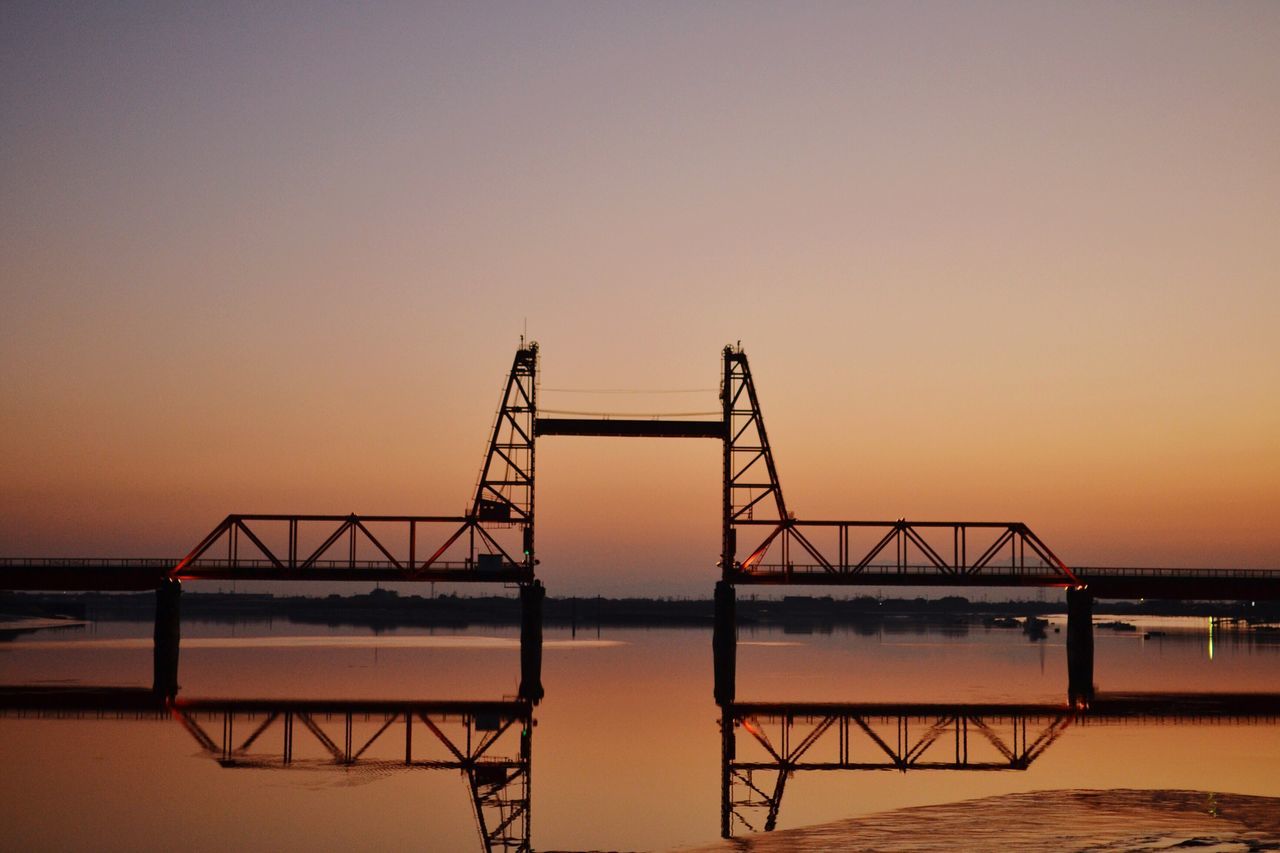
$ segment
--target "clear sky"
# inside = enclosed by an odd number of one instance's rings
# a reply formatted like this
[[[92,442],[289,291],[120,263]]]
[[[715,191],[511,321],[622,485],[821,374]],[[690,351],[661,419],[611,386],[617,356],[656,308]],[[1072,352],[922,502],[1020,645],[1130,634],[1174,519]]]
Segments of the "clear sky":
[[[541,344],[547,388],[714,388],[722,345],[740,340],[751,359],[789,503],[801,517],[1024,520],[1069,563],[1280,567],[1280,3],[983,3],[5,3],[0,6],[0,553],[38,555],[181,555],[228,512],[459,513],[468,501],[504,375],[523,327]],[[716,442],[545,438],[538,455],[540,571],[552,594],[707,594],[717,574],[720,450]],[[715,392],[609,399],[623,411],[715,410]],[[582,408],[582,396],[545,392],[544,407]]]

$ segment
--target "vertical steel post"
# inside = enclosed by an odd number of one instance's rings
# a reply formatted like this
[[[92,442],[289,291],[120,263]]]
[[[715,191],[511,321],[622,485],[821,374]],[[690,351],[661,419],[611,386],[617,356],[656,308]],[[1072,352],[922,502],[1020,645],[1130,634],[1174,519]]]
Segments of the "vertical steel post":
[[[416,571],[416,520],[410,520],[409,525],[409,550],[408,567],[410,572]]]
[[[535,555],[535,500],[536,448],[538,347],[534,344],[527,348],[527,378],[528,386],[526,390],[528,409],[526,420],[528,440],[528,467],[527,474],[529,481],[527,504],[527,522],[522,532],[524,564],[531,578],[533,577],[537,563]]]
[[[732,575],[736,553],[736,545],[733,524],[732,485],[732,462],[733,424],[732,415],[733,401],[731,347],[725,346],[723,353],[723,372],[721,394],[724,424],[723,483],[722,512],[722,537],[721,576],[723,581],[727,581]]]

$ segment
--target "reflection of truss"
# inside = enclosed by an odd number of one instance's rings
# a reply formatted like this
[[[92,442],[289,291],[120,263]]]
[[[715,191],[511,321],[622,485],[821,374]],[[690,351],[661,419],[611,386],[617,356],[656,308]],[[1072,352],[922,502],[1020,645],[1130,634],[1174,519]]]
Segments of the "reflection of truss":
[[[468,778],[476,818],[486,851],[520,851],[529,849],[529,801],[532,716],[528,701],[475,703],[367,702],[343,703],[286,702],[224,703],[178,699],[171,703],[171,713],[209,754],[216,757],[224,767],[325,768],[388,770],[403,767],[462,770]],[[200,720],[221,722],[221,738],[215,741]],[[270,731],[278,748],[262,750]],[[248,732],[237,738],[237,722]]]
[[[526,700],[480,702],[252,700],[165,698],[144,690],[114,689],[26,689],[0,690],[0,709],[6,716],[77,717],[93,719],[174,719],[183,726],[204,752],[226,768],[340,770],[350,773],[376,774],[406,769],[456,769],[466,776],[484,851],[530,851],[530,792],[532,704]]]
[[[830,770],[1024,770],[1065,731],[1074,718],[1069,708],[1048,716],[1016,710],[991,715],[955,709],[922,710],[864,709],[811,706],[794,709],[766,706],[736,706],[725,715],[724,808],[721,827],[726,836],[732,835],[734,817],[749,832],[774,830],[786,782],[797,771]],[[754,757],[746,760],[738,754],[737,729],[751,736],[746,741]]]
[[[775,827],[788,778],[800,771],[930,770],[973,771],[1027,770],[1072,724],[1109,723],[1128,725],[1169,722],[1186,723],[1259,723],[1280,720],[1280,695],[1145,695],[1139,694],[1095,699],[1088,707],[1064,705],[1005,705],[865,704],[855,705],[738,703],[722,706],[722,836],[729,838],[737,831],[772,831]]]

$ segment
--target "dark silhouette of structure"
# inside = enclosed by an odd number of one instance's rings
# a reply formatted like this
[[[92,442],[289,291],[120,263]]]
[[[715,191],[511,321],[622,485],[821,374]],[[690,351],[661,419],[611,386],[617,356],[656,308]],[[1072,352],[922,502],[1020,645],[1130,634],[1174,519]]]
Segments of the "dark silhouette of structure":
[[[1023,522],[800,520],[787,507],[747,357],[740,347],[724,347],[719,419],[707,420],[619,417],[540,417],[537,405],[538,345],[522,343],[513,360],[469,511],[463,516],[229,515],[180,560],[128,559],[0,558],[0,589],[156,589],[156,682],[164,682],[176,668],[181,581],[206,579],[498,583],[519,585],[523,612],[522,682],[533,696],[540,678],[542,585],[535,577],[535,447],[538,436],[594,436],[716,439],[723,443],[722,542],[713,645],[717,654],[717,675],[732,680],[732,667],[723,670],[718,661],[731,659],[736,641],[735,588],[744,585],[797,585],[975,587],[1049,587],[1069,590],[1069,646],[1074,649],[1080,692],[1087,693],[1092,670],[1091,608],[1094,598],[1280,599],[1280,571],[1070,568]],[[716,696],[732,697],[732,684],[717,678]],[[739,551],[739,539],[747,540],[752,550]]]
[[[484,853],[523,853],[530,850],[533,703],[525,698],[491,701],[371,700],[306,700],[185,698],[143,689],[32,687],[0,687],[0,715],[12,717],[151,720],[175,722],[188,732],[204,754],[226,769],[344,772],[348,773],[455,770],[465,776]]]
[[[802,772],[864,771],[968,771],[972,772],[1025,771],[1072,727],[1114,723],[1125,726],[1179,724],[1274,725],[1280,721],[1280,694],[1113,694],[1097,696],[1090,705],[874,703],[853,704],[781,703],[730,703],[721,705],[721,835],[727,839],[739,832],[774,831],[788,780]]]

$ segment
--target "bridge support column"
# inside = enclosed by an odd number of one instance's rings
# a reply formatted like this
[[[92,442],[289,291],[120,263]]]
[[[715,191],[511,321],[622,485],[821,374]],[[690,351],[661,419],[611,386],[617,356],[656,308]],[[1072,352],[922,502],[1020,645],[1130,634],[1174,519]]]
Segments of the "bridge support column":
[[[180,605],[181,583],[174,579],[166,579],[156,589],[156,600],[153,655],[153,690],[159,695],[174,696],[178,689],[178,669],[180,634]]]
[[[519,693],[522,697],[534,702],[540,701],[544,694],[541,678],[543,619],[543,601],[545,597],[545,588],[541,582],[535,581],[520,586],[521,616],[521,677]]]
[[[736,693],[736,590],[730,582],[722,580],[716,583],[714,597],[713,655],[714,661],[714,696],[716,703],[722,705],[734,702]]]
[[[1093,696],[1094,645],[1093,638],[1092,613],[1093,595],[1086,589],[1068,589],[1067,594],[1068,623],[1067,628],[1067,653],[1070,701],[1074,704],[1081,702],[1089,703]]]

